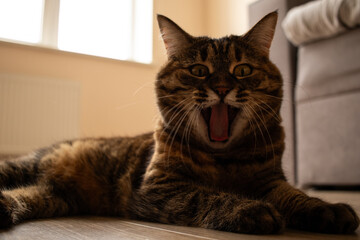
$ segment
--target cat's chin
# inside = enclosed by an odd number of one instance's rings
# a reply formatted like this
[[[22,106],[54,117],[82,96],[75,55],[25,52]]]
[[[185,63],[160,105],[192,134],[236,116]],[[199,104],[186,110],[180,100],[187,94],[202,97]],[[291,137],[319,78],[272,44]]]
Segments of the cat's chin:
[[[231,144],[231,143],[227,141],[228,142],[218,142],[208,141],[206,144],[208,148],[209,146],[212,150],[217,151],[226,151],[229,147]]]

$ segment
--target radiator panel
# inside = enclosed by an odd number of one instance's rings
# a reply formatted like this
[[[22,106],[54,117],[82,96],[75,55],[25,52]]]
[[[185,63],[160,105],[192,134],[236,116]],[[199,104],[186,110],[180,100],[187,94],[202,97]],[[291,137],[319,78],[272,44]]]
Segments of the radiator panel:
[[[48,145],[52,143],[66,139],[78,138],[79,132],[80,102],[80,83],[70,81],[15,75],[0,74],[0,153],[20,153],[27,152],[33,149]]]

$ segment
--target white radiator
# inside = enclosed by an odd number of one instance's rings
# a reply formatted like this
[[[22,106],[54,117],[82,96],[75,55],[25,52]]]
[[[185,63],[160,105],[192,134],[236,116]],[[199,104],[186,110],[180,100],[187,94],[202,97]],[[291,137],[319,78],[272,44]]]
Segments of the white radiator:
[[[39,78],[17,75],[0,74],[0,153],[12,154],[13,153],[22,153],[66,139],[70,139],[78,137],[79,131],[80,100],[80,83],[76,82],[44,78]]]

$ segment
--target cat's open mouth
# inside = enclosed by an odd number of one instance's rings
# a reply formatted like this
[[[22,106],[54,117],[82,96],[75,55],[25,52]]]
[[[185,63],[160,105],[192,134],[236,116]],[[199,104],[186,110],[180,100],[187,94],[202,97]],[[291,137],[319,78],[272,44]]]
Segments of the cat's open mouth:
[[[230,135],[231,126],[236,116],[239,111],[239,109],[224,103],[219,103],[213,106],[206,108],[201,111],[207,125],[208,129],[208,133],[210,141],[225,142],[229,139]]]

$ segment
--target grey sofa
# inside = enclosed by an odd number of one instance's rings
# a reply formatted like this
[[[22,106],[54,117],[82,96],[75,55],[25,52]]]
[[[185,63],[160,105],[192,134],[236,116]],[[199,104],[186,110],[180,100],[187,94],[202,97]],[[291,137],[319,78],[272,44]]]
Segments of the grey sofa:
[[[296,110],[297,158],[297,177],[299,185],[332,185],[336,186],[351,185],[360,185],[360,28],[333,37],[315,42],[299,47],[298,62],[297,85],[295,94]]]
[[[281,27],[281,23],[290,8],[310,1],[286,0],[260,0],[250,5],[250,25],[254,24],[261,16],[271,11],[278,9],[279,15],[279,23],[270,54],[271,59],[277,64],[284,77],[284,89],[285,93],[282,113],[286,135],[286,149],[283,159],[283,163],[287,176],[291,183],[304,187],[333,186],[333,187],[360,186],[360,28],[345,31],[341,34],[303,44],[296,48],[288,42]]]

